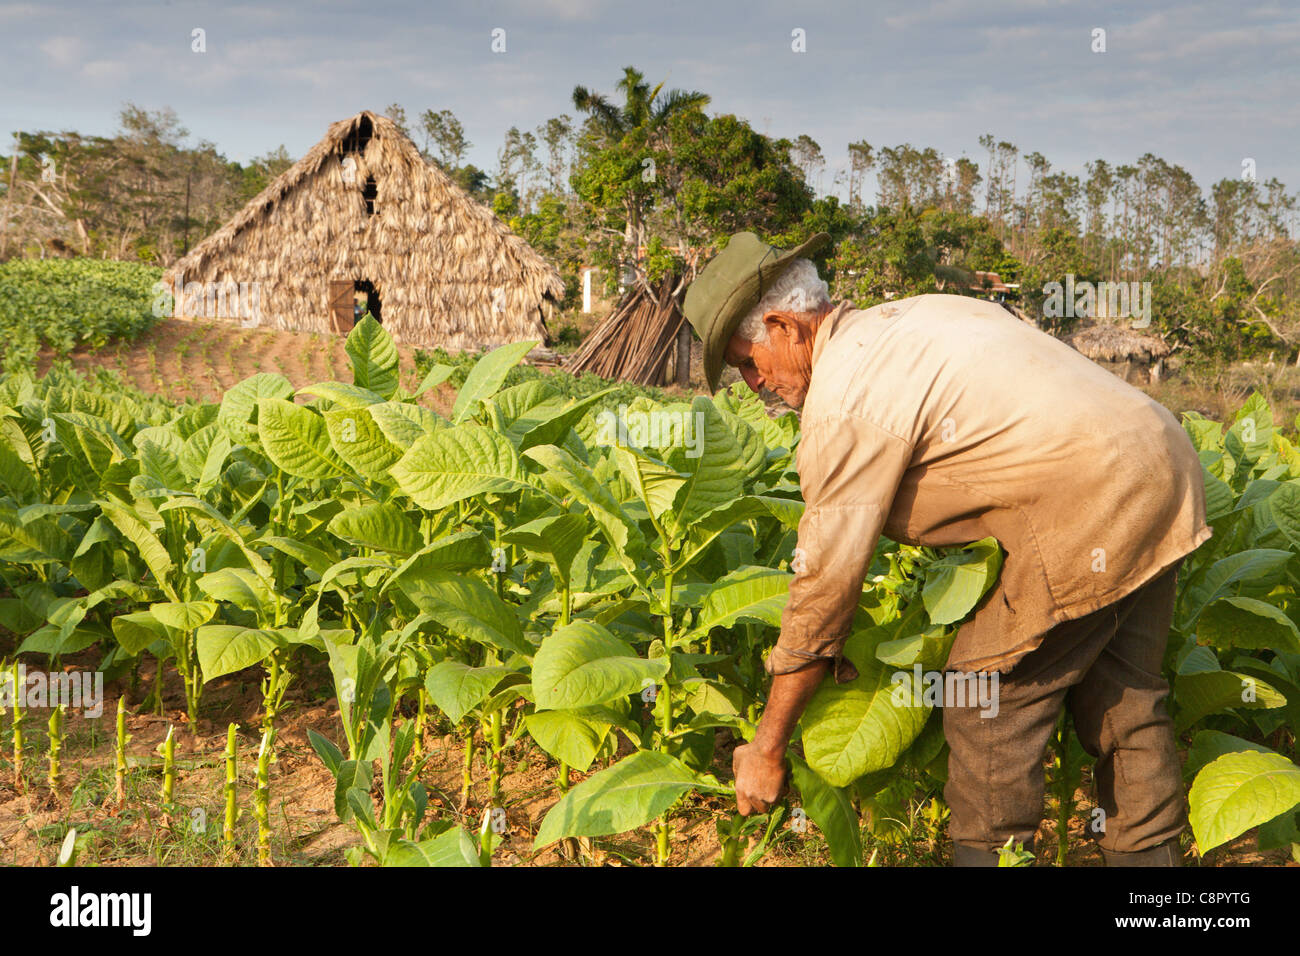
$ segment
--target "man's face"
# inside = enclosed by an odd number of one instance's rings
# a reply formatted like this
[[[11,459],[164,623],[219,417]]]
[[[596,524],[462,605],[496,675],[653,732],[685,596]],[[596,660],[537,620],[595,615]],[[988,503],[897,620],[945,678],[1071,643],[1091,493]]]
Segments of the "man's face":
[[[765,387],[775,392],[792,408],[800,408],[805,400],[811,376],[811,338],[808,330],[790,313],[768,313],[765,319],[768,331],[768,341],[755,344],[734,334],[724,352],[724,362],[737,368],[748,386],[756,393]]]

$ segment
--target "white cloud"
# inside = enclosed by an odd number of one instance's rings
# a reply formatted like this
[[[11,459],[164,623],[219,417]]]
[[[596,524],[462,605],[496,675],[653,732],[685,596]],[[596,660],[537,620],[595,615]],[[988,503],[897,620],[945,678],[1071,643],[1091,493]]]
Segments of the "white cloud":
[[[39,49],[59,67],[66,68],[79,65],[84,58],[86,45],[82,37],[62,35],[50,37],[40,44]]]
[[[81,70],[82,75],[89,79],[105,84],[118,82],[126,79],[130,72],[130,68],[125,62],[102,59],[98,59],[85,63]]]

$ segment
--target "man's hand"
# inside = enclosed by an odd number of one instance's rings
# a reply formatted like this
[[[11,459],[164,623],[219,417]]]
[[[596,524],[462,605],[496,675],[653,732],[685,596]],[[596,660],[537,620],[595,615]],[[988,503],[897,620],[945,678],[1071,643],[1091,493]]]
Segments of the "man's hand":
[[[758,744],[752,743],[737,747],[733,753],[733,770],[738,810],[742,816],[767,812],[781,795],[786,775],[784,756],[763,751]]]
[[[794,728],[807,703],[829,670],[829,661],[820,660],[797,671],[774,677],[766,706],[752,743],[737,747],[733,754],[733,770],[739,814],[743,816],[767,811],[780,796],[785,777],[784,755]]]

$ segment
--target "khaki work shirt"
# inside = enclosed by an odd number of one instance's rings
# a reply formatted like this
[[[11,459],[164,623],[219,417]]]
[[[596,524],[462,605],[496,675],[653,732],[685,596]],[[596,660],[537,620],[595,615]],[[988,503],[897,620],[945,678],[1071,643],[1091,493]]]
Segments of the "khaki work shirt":
[[[841,654],[880,533],[898,542],[935,547],[961,545],[993,535],[1006,553],[998,583],[956,635],[947,664],[952,671],[1006,671],[1037,646],[1052,626],[1114,603],[1208,540],[1201,461],[1171,412],[1064,343],[1016,318],[995,303],[964,296],[929,294],[858,310],[843,301],[823,321],[814,341],[813,366],[796,460],[806,507],[797,532],[802,561],[791,583],[779,639],[765,666],[772,675],[796,671],[818,659],[832,659],[837,682],[851,679],[857,672]]]

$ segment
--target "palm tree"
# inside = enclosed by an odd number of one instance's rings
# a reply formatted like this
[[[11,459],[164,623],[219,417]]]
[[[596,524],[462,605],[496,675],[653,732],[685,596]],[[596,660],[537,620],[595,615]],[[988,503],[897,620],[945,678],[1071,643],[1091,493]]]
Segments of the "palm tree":
[[[575,108],[588,115],[605,140],[605,147],[621,145],[651,151],[663,145],[669,121],[680,114],[702,108],[710,103],[711,98],[706,93],[676,89],[663,91],[663,81],[652,89],[641,72],[628,65],[614,88],[623,94],[624,102],[621,108],[615,105],[604,95],[580,86],[574,88],[572,98]],[[634,261],[642,242],[647,189],[629,189],[625,203],[626,220],[624,235],[625,247]]]
[[[708,105],[712,99],[707,94],[697,91],[672,90],[664,92],[662,82],[652,90],[641,72],[633,67],[624,67],[624,75],[614,87],[624,95],[624,104],[621,109],[614,106],[606,96],[581,86],[574,87],[572,97],[575,108],[591,116],[602,133],[611,141],[620,141],[630,132],[642,130],[650,134],[659,133],[671,118],[681,113]]]

